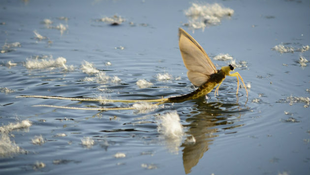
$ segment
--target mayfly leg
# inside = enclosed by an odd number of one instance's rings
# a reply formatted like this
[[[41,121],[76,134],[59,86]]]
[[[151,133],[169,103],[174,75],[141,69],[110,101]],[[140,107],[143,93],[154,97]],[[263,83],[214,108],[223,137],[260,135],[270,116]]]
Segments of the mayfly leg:
[[[219,92],[219,88],[222,83],[223,82],[220,82],[217,87],[214,93],[215,96],[218,95],[220,94],[217,92]]]
[[[239,78],[240,78],[246,91],[247,96],[248,96],[248,92],[242,77],[241,76],[238,72],[236,72],[229,75],[230,76],[238,78],[237,79],[237,90],[236,94],[238,94],[239,86]]]

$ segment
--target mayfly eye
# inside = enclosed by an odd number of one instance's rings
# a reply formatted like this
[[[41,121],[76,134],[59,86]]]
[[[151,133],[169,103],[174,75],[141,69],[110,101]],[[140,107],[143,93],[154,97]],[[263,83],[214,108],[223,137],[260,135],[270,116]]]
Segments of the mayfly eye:
[[[230,66],[230,70],[234,70],[234,68],[230,63],[229,68]]]

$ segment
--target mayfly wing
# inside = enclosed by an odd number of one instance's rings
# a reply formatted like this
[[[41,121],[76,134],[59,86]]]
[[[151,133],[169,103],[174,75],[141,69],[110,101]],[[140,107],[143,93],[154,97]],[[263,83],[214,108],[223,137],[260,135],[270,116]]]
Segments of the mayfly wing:
[[[206,82],[210,77],[210,75],[217,72],[216,68],[206,53],[196,40],[185,31],[183,29],[179,28],[179,46],[183,60],[183,61],[185,65],[188,70],[187,75],[189,79],[195,86],[199,86]]]

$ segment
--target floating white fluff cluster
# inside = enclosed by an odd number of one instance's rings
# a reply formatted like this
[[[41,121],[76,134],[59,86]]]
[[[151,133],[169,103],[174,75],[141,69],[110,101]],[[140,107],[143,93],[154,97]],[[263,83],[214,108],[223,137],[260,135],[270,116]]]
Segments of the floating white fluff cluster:
[[[81,142],[81,144],[86,147],[88,148],[92,147],[95,143],[95,142],[92,138],[88,137],[83,137],[85,138],[81,139],[82,144]]]
[[[41,35],[36,31],[33,31],[35,35],[35,39],[42,40],[47,38]]]
[[[158,132],[164,136],[167,146],[170,151],[174,153],[178,153],[179,145],[181,144],[183,135],[184,135],[183,126],[181,125],[179,116],[176,111],[173,111],[162,116],[158,117],[158,129],[157,127]]]
[[[150,104],[152,103],[142,102],[138,102],[133,104],[133,108],[136,110],[140,113],[145,113],[153,111],[158,108],[158,105]]]
[[[252,103],[258,103],[262,100],[258,98],[254,98],[253,100],[252,98]]]
[[[44,168],[46,165],[42,162],[38,162],[38,161],[34,163],[33,168],[34,170]]]
[[[40,136],[36,136],[32,139],[32,143],[36,145],[41,145],[45,143],[45,140],[42,136],[41,134]]]
[[[106,66],[111,66],[112,64],[112,63],[108,61],[108,62],[105,63]]]
[[[15,123],[10,123],[7,125],[3,125],[5,126],[0,127],[0,132],[2,133],[6,133],[10,132],[14,130],[23,129],[27,129],[33,124],[28,120],[23,120],[23,121]]]
[[[121,82],[121,80],[118,76],[114,76],[111,80],[112,83],[116,83],[116,84]]]
[[[9,60],[6,64],[7,67],[16,66],[17,64],[18,63],[14,63],[10,61]]]
[[[198,20],[190,19],[187,21],[189,22],[182,25],[189,27],[191,29],[202,29],[203,29],[203,31],[206,26],[206,25],[202,20]]]
[[[113,156],[116,158],[125,158],[126,156],[126,154],[124,153],[119,153],[121,152],[117,153]]]
[[[196,139],[193,135],[189,135],[184,141],[184,145],[194,145],[196,143]]]
[[[66,137],[68,135],[64,133],[58,133],[54,136],[57,137]]]
[[[168,74],[169,73],[166,73],[162,74],[157,74],[157,81],[164,81],[173,79],[172,75]]]
[[[212,16],[222,18],[220,17],[228,16],[232,16],[234,12],[234,10],[229,8],[222,7],[222,6],[216,3],[212,4],[208,4],[202,3],[200,4],[196,3],[192,3],[192,5],[189,9],[185,11],[186,16],[203,16],[201,17],[208,16]]]
[[[12,141],[10,140],[9,133],[10,132],[14,130],[23,129],[27,129],[31,126],[31,122],[28,120],[23,120],[23,121],[15,123],[10,123],[1,127],[0,128],[1,137],[0,140],[0,157],[4,157],[11,156],[15,154],[22,153],[24,153],[27,152],[22,149]]]
[[[84,62],[81,66],[81,68],[82,72],[83,72],[90,75],[93,74],[95,74],[99,72],[99,70],[98,70],[95,68],[94,68],[93,64],[86,61],[84,61]]]
[[[183,128],[180,122],[180,120],[179,116],[176,111],[172,111],[160,117],[159,118],[158,122],[159,122],[158,128],[158,132],[164,135],[165,137],[173,139],[177,139],[183,136]]]
[[[25,151],[21,149],[18,145],[15,144],[15,142],[11,141],[9,135],[5,133],[1,133],[0,142],[0,157],[7,157],[11,156],[15,154],[22,153],[26,152]]]
[[[100,95],[96,98],[98,99],[100,104],[106,104],[110,102],[105,96]]]
[[[62,33],[68,29],[68,25],[66,25],[59,23],[61,24],[59,24],[56,26],[52,26],[51,28],[59,30],[61,34],[64,34]]]
[[[7,94],[12,93],[15,91],[12,89],[10,89],[6,87],[0,87],[0,92]]]
[[[45,19],[41,22],[44,24],[45,24],[48,29],[55,29],[59,30],[62,35],[64,31],[65,32],[68,28],[68,25],[65,25],[61,23],[57,24],[59,25],[53,26],[50,24],[54,24],[52,23],[54,22],[49,19]],[[62,20],[68,21],[67,20],[69,19],[65,17],[60,17],[57,19]]]
[[[139,88],[148,88],[153,86],[153,83],[149,82],[148,81],[144,79],[141,79],[137,81],[136,84],[137,84]]]
[[[303,67],[306,67],[307,66],[306,62],[307,64],[308,60],[302,56],[300,56],[299,61],[298,60],[299,64]]]
[[[251,83],[249,81],[246,85],[247,89],[251,89]]]
[[[279,45],[277,45],[272,48],[272,49],[281,53],[283,53],[294,52],[294,48],[292,47],[288,47],[281,44]]]
[[[310,48],[310,46],[308,45],[304,46],[300,47],[302,48],[298,48],[294,51],[304,52],[309,50]]]
[[[125,19],[120,16],[116,15],[115,15],[111,17],[104,17],[98,20],[99,21],[111,24],[120,24],[126,21]]]
[[[61,30],[59,31],[62,33],[67,30],[68,26],[60,23],[60,24],[55,27],[55,29]]]
[[[238,68],[247,68],[247,62],[245,61],[239,61],[237,64],[236,60],[232,60],[231,62],[230,60],[230,63],[233,67]]]
[[[154,164],[146,164],[145,163],[141,164],[141,167],[144,168],[151,170],[152,169],[157,169],[158,167]]]
[[[107,81],[111,78],[105,74],[107,73],[100,71],[102,72],[97,73],[96,75],[96,79],[95,79],[97,83],[100,83],[98,84],[103,83],[107,83]]]
[[[71,66],[68,68],[65,63],[66,63],[66,59],[62,57],[59,57],[55,60],[51,58],[49,59],[43,59],[39,60],[39,59],[30,60],[28,59],[24,65],[26,68],[31,69],[41,69],[52,68],[61,67],[67,70],[67,69],[71,68],[70,69],[74,68],[73,69],[75,68]]]
[[[95,77],[85,77],[83,81],[94,82],[98,82],[96,83],[102,84],[106,83],[111,79],[111,82],[114,83],[120,83],[121,81],[121,79],[119,77],[115,76],[112,78],[109,77],[105,72],[101,71],[100,71],[93,66],[93,64],[86,61],[85,60],[81,67],[82,72],[83,72],[90,75],[95,74]]]
[[[216,60],[221,61],[233,60],[233,57],[228,54],[220,54],[216,56],[212,59]]]
[[[287,97],[286,101],[289,102],[290,105],[293,105],[295,103],[305,103],[304,108],[305,108],[309,107],[310,103],[310,98],[308,97],[297,97],[289,96],[291,97]]]
[[[189,23],[186,25],[191,28],[196,29],[200,29],[200,28],[204,29],[206,26],[206,24],[215,25],[220,23],[222,18],[225,16],[232,16],[234,12],[234,10],[229,8],[226,8],[216,3],[212,4],[200,3],[192,3],[192,6],[188,8],[190,9],[185,10],[185,15],[189,17]]]
[[[122,46],[118,46],[120,47],[115,47],[115,49],[122,50],[124,50],[126,48]]]
[[[1,53],[5,53],[8,52],[13,51],[13,48],[17,47],[21,47],[21,44],[19,42],[16,42],[12,43],[5,43],[2,47]]]
[[[53,23],[53,21],[49,19],[45,19],[41,22],[44,24],[49,25]]]
[[[85,82],[91,82],[96,81],[96,77],[86,77],[82,80]]]
[[[295,48],[291,46],[284,46],[283,44],[279,44],[279,45],[274,46],[272,49],[280,53],[287,53],[300,52],[304,52],[309,50],[310,48],[310,46],[309,45],[303,46],[300,48]]]

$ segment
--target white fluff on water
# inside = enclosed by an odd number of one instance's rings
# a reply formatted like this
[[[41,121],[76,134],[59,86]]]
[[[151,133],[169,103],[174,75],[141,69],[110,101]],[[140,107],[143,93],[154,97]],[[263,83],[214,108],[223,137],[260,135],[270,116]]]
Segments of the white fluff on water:
[[[13,141],[11,141],[10,136],[9,137],[10,132],[14,130],[27,129],[32,125],[30,121],[28,120],[24,120],[19,122],[14,123],[10,123],[6,125],[1,126],[0,129],[0,135],[1,133],[0,142],[0,157],[7,157],[12,156],[19,153],[25,153],[26,151],[21,148]]]
[[[11,61],[8,61],[6,64],[7,68],[8,67],[16,66],[18,64]]]
[[[46,39],[46,37],[41,35],[42,34],[39,34],[36,30],[34,31],[33,31],[35,35],[35,39],[41,40]]]
[[[183,127],[180,122],[180,120],[179,116],[175,110],[164,115],[158,117],[158,127],[157,129],[159,133],[163,136],[167,146],[170,152],[175,153],[177,154],[179,150],[179,147],[182,142],[182,138],[184,134]]]
[[[9,123],[8,125],[4,125],[1,127],[0,128],[0,132],[2,133],[6,133],[10,132],[14,130],[23,129],[27,129],[33,124],[28,120],[22,120],[22,121],[14,123]]]
[[[105,72],[100,71],[100,72],[96,74],[96,82],[100,84],[103,83],[107,83],[110,78],[111,77],[107,76]]]
[[[164,81],[173,79],[172,75],[168,74],[169,73],[165,73],[163,74],[157,74],[157,80],[160,81]]]
[[[68,135],[64,133],[58,133],[54,136],[57,137],[66,137]]]
[[[90,137],[83,137],[85,138],[81,139],[81,144],[86,147],[88,148],[92,147],[95,143],[95,141]]]
[[[121,80],[118,76],[114,76],[111,80],[112,83],[116,83],[116,84],[121,82]]]
[[[47,59],[28,59],[24,65],[27,69],[38,69],[55,68],[60,67],[67,70],[68,68],[66,64],[66,60],[67,61],[64,57],[58,57],[55,61],[53,58]],[[70,67],[71,69],[71,66]]]
[[[125,158],[126,156],[126,154],[124,153],[118,152],[120,153],[117,153],[113,156],[116,158]]]
[[[49,25],[53,23],[53,21],[49,19],[45,19],[41,22],[44,24]]]
[[[36,136],[32,139],[32,143],[36,145],[41,145],[45,143],[45,140],[42,136],[41,134],[40,136]]]
[[[42,162],[36,161],[33,166],[33,168],[34,170],[44,168],[46,165]]]
[[[234,14],[234,10],[229,8],[224,7],[220,5],[217,3],[212,4],[204,3],[192,3],[192,6],[188,8],[188,9],[184,11],[185,15],[189,18],[187,23],[183,25],[190,27],[188,28],[193,29],[203,29],[203,31],[207,24],[212,25],[216,25],[220,23],[222,18],[226,16],[231,16]]]
[[[251,89],[251,83],[249,81],[246,85],[247,89]]]
[[[1,131],[0,136],[0,157],[8,157],[12,156],[16,154],[23,153],[25,153],[25,151],[21,148],[13,141],[12,141],[7,133],[2,133]]]
[[[236,62],[236,60],[231,60],[229,64],[230,64],[235,68],[245,68],[249,67],[247,66],[247,62],[246,61],[242,61]]]
[[[310,48],[310,46],[308,45],[303,46],[299,48],[295,48],[291,46],[286,46],[282,44],[280,44],[275,46],[271,49],[274,50],[280,53],[287,53],[300,52],[304,52],[309,50]]]
[[[82,72],[83,72],[90,75],[93,74],[95,74],[99,72],[99,70],[94,67],[93,63],[90,63],[86,61],[85,60],[81,66],[81,68]]]
[[[3,93],[7,94],[15,92],[14,90],[6,87],[0,87],[0,92]]]
[[[215,60],[222,61],[233,60],[233,57],[228,54],[220,54],[216,55],[213,59]]]
[[[278,52],[283,53],[294,52],[294,48],[292,47],[284,46],[283,44],[279,44],[279,45],[274,46],[272,49]]]
[[[291,97],[287,97],[286,101],[289,102],[290,105],[293,105],[295,103],[302,103],[306,104],[304,106],[304,108],[308,108],[310,104],[310,98],[308,97],[299,97],[289,96]]]
[[[196,16],[203,16],[201,17],[208,16],[212,16],[222,18],[220,17],[228,16],[232,16],[234,12],[234,10],[229,8],[224,7],[217,3],[212,4],[204,3],[192,3],[192,5],[189,9],[185,10],[185,15],[188,16],[192,17]]]
[[[13,43],[6,43],[2,46],[2,50],[0,52],[3,53],[9,52],[15,50],[12,48],[21,47],[21,44],[19,42],[15,42]]]
[[[157,105],[150,103],[144,102],[140,101],[142,102],[137,102],[133,104],[133,108],[139,112],[137,113],[145,113],[153,111],[158,108],[158,105]]]
[[[122,16],[115,15],[111,17],[104,17],[98,20],[99,21],[104,22],[110,24],[116,24],[114,23],[120,24],[126,21],[126,19],[121,17]]]
[[[148,88],[153,86],[153,83],[149,82],[148,81],[144,79],[141,79],[137,81],[136,84],[137,84],[139,88]]]
[[[308,63],[308,61],[305,57],[301,56],[300,55],[299,62],[298,60],[299,64],[303,67],[306,67],[308,65],[305,63]]]

